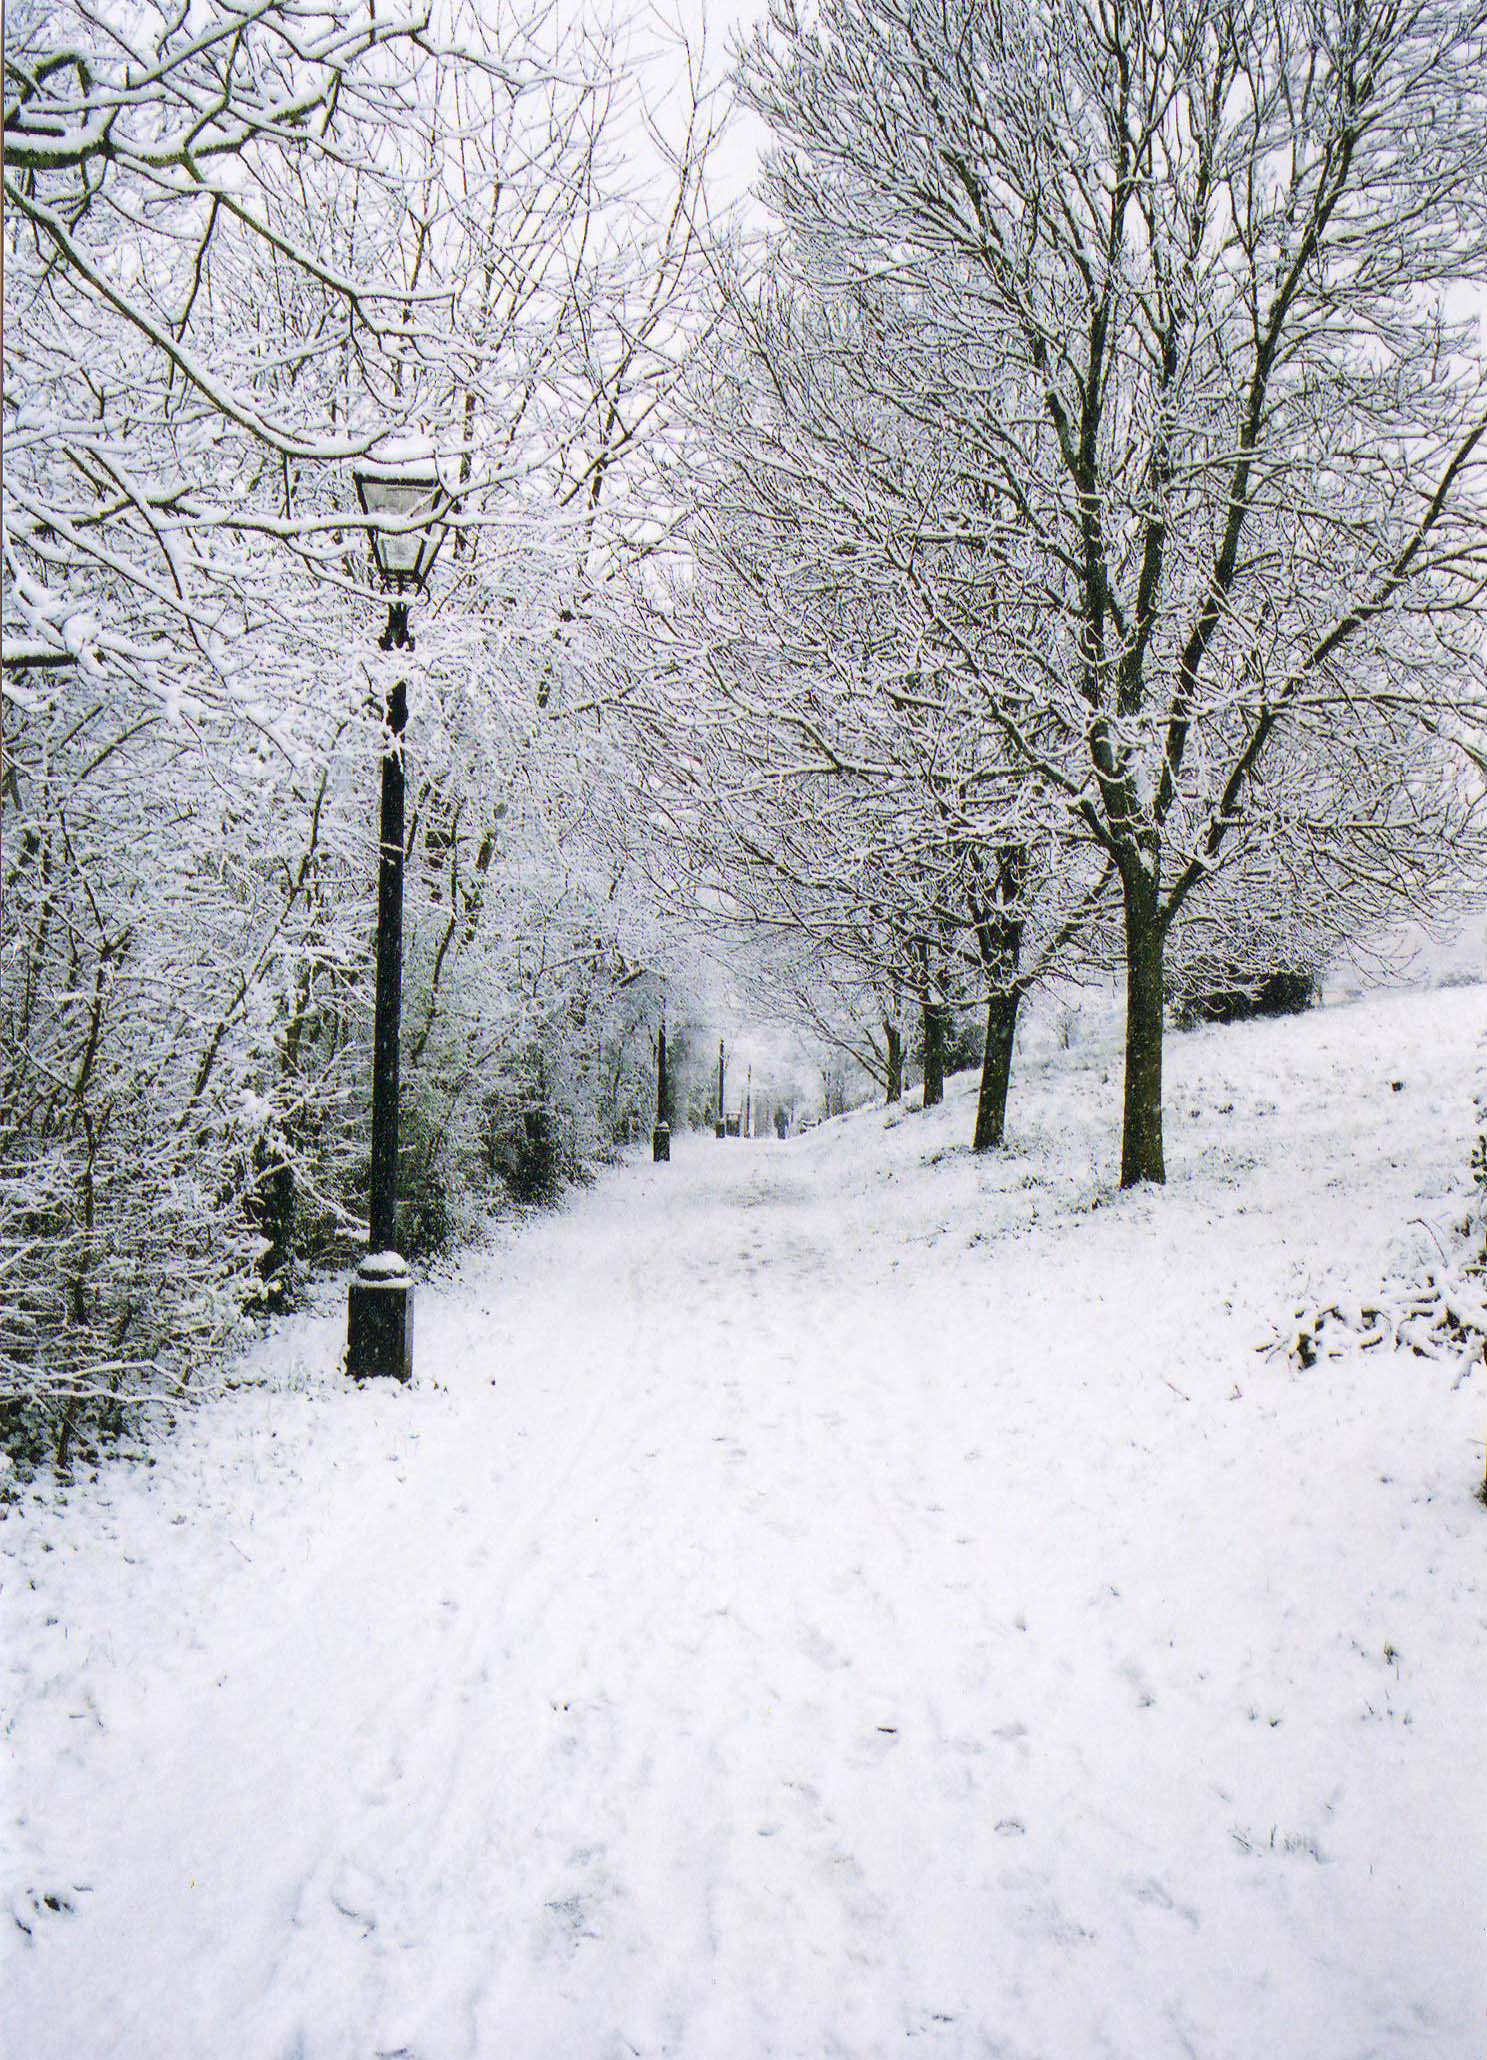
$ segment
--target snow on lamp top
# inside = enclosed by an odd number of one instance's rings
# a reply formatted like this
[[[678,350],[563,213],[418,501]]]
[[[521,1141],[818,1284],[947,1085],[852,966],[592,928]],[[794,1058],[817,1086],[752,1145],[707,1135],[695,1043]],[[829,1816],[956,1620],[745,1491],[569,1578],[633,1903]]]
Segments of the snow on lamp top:
[[[427,447],[388,441],[376,455],[354,469],[354,477],[362,508],[377,523],[369,532],[373,555],[384,585],[397,592],[424,586],[444,536],[444,516],[451,500],[439,477],[437,462]]]

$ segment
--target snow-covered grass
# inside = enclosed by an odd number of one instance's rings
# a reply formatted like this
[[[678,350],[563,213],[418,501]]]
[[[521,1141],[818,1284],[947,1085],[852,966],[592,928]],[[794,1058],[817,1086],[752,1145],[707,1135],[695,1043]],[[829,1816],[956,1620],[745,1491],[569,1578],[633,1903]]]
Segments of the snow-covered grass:
[[[859,1112],[785,1145],[680,1141],[671,1167],[631,1166],[420,1295],[417,1387],[347,1391],[335,1314],[284,1327],[258,1359],[264,1380],[208,1404],[143,1466],[25,1500],[0,1527],[0,1637],[9,1757],[1,2034],[16,2060],[371,2060],[587,2060],[999,2054],[1005,2060],[1357,2060],[1486,2051],[1487,1513],[1478,1502],[1487,1378],[1386,1347],[1300,1368],[1270,1344],[1300,1308],[1362,1300],[1434,1255],[1460,1209],[1487,1005],[1484,988],[1398,997],[1172,1039],[1168,1188],[1115,1190],[1115,1052],[1040,1050],[1014,1083],[1013,1151],[974,1158],[966,1077],[937,1112]]]

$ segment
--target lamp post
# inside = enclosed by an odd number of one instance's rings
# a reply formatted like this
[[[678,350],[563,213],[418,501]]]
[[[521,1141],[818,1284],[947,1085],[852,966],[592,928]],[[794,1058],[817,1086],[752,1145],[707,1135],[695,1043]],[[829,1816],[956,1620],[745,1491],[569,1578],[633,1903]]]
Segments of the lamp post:
[[[669,1162],[671,1130],[670,1086],[668,1077],[665,1006],[663,1001],[657,1039],[656,1123],[653,1129],[653,1163]]]
[[[405,773],[403,739],[407,717],[406,680],[388,685],[383,706],[372,1099],[369,1248],[349,1289],[347,1371],[352,1378],[387,1376],[406,1381],[412,1374],[413,1290],[396,1238]],[[391,458],[368,464],[353,475],[363,510],[373,521],[369,536],[377,572],[389,599],[387,623],[378,643],[383,652],[413,651],[408,595],[424,590],[442,539],[449,499],[429,458]]]

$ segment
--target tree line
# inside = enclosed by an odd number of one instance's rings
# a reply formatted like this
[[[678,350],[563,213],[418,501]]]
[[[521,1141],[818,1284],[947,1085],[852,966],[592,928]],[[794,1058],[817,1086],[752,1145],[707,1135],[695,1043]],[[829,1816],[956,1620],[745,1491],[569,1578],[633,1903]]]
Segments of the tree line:
[[[632,652],[656,646],[655,766],[677,842],[721,907],[850,971],[848,1019],[872,1022],[889,1095],[899,1080],[904,1005],[918,1012],[932,1100],[948,1013],[980,998],[988,1014],[976,1144],[1001,1141],[1018,1003],[1050,974],[1116,970],[1126,991],[1121,1183],[1163,1179],[1162,1036],[1170,1002],[1310,977],[1340,944],[1480,883],[1487,392],[1476,298],[1483,263],[1482,10],[1447,6],[825,0],[810,19],[782,0],[742,54],[738,88],[774,138],[762,186],[777,223],[762,258],[726,275],[723,328],[693,377],[685,555],[636,621]]]

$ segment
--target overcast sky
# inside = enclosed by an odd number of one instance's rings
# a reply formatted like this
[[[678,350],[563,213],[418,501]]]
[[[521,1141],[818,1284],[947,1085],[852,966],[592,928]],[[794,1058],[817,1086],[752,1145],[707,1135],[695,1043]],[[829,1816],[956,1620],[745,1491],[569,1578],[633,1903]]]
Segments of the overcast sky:
[[[666,25],[679,26],[693,49],[703,51],[708,80],[720,84],[726,79],[735,47],[766,12],[767,0],[661,0],[658,6],[646,0],[630,0],[637,40],[666,35]],[[738,200],[752,184],[766,136],[762,123],[735,111],[715,153],[711,183],[716,200],[726,205]]]

